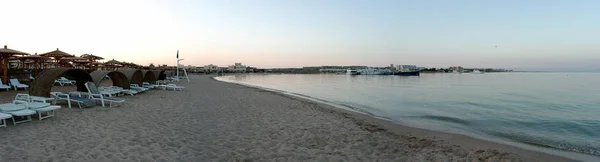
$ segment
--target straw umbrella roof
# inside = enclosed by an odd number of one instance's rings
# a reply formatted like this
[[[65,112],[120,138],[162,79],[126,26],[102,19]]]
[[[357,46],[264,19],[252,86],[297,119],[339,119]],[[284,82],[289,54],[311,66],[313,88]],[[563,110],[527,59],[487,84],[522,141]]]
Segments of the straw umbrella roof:
[[[95,60],[102,60],[105,58],[91,54],[84,54],[79,57]]]
[[[71,55],[62,51],[61,52],[58,48],[54,51],[49,52],[42,54],[40,54],[40,56],[51,57],[55,57],[53,58],[59,59],[63,57],[71,57],[74,55]]]
[[[113,59],[111,60],[110,60],[104,63],[106,65],[111,65],[122,64],[122,62],[120,62],[114,59]]]
[[[4,45],[4,48],[0,48],[0,58],[8,58],[9,56],[16,55],[30,55],[27,53],[23,52],[7,48],[7,45]]]

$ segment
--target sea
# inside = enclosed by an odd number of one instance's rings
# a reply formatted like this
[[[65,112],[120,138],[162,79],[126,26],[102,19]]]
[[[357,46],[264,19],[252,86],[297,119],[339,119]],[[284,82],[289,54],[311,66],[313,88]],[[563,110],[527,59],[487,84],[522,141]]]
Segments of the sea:
[[[220,80],[264,88],[314,99],[395,122],[399,124],[426,129],[462,134],[474,137],[506,142],[534,148],[559,151],[563,156],[580,155],[600,158],[600,73],[503,72],[482,74],[460,73],[423,73],[419,76],[366,75],[306,74],[252,74],[221,76],[216,78]]]

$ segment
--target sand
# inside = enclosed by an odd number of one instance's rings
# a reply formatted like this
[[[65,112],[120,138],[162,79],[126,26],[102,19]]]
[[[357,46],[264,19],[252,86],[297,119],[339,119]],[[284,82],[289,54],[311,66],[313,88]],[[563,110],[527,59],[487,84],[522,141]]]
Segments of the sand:
[[[175,91],[154,90],[134,96],[124,96],[128,100],[119,106],[111,108],[95,107],[81,110],[65,108],[59,110],[55,118],[31,122],[14,126],[9,122],[8,128],[0,128],[0,161],[572,161],[565,158],[494,143],[458,135],[425,130],[402,126],[312,101],[268,91],[214,80],[208,76],[194,76],[191,83],[181,82],[179,84],[187,87],[184,91]],[[15,92],[0,92],[0,103],[9,102],[14,96]],[[55,90],[69,91],[75,88],[71,87],[56,87]]]

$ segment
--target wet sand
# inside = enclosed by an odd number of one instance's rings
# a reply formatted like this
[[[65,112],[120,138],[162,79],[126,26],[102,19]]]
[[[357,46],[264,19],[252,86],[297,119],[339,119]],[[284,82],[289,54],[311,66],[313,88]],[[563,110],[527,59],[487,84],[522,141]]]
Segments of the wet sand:
[[[175,91],[154,90],[134,96],[123,96],[128,100],[119,106],[111,108],[96,107],[83,109],[67,108],[60,109],[55,118],[31,122],[14,126],[9,122],[8,128],[0,128],[0,161],[257,161],[467,161],[572,161],[565,158],[454,134],[438,132],[402,126],[397,124],[300,98],[260,89],[216,81],[209,76],[190,76],[191,83],[183,82],[177,83],[187,87],[184,91]],[[16,92],[0,92],[0,103],[10,102]],[[54,91],[74,91],[74,86],[54,87]]]

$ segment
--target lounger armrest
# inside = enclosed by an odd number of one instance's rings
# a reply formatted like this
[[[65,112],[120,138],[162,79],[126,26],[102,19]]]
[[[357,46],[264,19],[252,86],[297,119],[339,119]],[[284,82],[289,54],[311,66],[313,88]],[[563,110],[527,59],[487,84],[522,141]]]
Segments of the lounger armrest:
[[[59,98],[63,98],[70,99],[70,94],[62,93],[58,93],[55,95]]]
[[[24,101],[17,100],[13,100],[12,104],[13,103],[14,104],[18,104],[16,105],[21,104],[28,105],[28,102]]]
[[[104,96],[101,94],[90,94],[90,97],[93,98],[97,98],[104,99]]]

